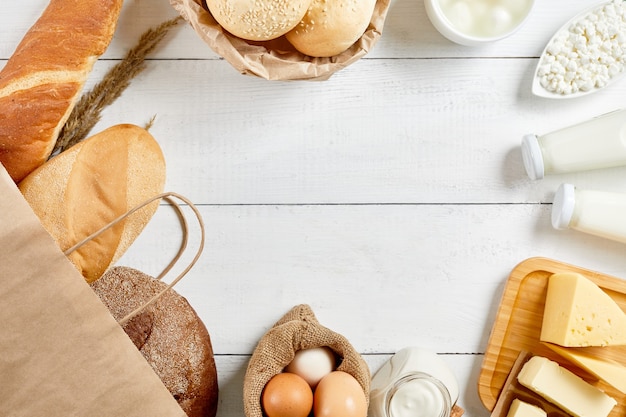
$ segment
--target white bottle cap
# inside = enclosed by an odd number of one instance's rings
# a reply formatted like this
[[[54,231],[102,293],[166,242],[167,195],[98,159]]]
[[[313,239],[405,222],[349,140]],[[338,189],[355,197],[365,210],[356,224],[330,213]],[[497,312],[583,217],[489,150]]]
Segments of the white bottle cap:
[[[551,219],[552,224],[555,229],[565,229],[568,227],[573,215],[575,203],[575,187],[571,184],[561,184],[556,193],[553,201]]]
[[[529,177],[534,180],[542,179],[544,176],[544,166],[542,154],[538,141],[537,136],[533,134],[527,134],[523,136],[521,147],[522,157],[526,171]]]

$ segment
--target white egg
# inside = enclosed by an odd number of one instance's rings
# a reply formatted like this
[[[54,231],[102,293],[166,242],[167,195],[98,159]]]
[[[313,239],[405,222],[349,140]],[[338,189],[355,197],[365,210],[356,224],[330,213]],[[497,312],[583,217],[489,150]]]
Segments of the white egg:
[[[326,375],[335,370],[336,361],[334,352],[329,347],[320,347],[300,350],[296,352],[293,361],[284,369],[288,372],[295,373],[304,379],[312,388],[316,387],[317,383]]]

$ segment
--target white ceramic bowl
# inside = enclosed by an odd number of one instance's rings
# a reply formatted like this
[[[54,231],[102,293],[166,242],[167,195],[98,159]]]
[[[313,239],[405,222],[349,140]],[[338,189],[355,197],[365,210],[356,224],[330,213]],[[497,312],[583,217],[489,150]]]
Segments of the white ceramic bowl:
[[[567,94],[549,90],[543,87],[539,75],[540,67],[544,65],[546,56],[553,45],[559,38],[563,38],[562,34],[567,32],[573,24],[594,15],[605,7],[611,7],[612,1],[603,1],[583,10],[574,16],[558,30],[546,45],[537,64],[533,77],[531,90],[533,94],[539,97],[555,99],[564,99],[580,97],[593,93],[607,87],[626,76],[626,69],[622,66],[620,72],[613,75],[601,85],[594,84],[591,88],[568,93]],[[604,25],[605,29],[597,30],[598,37],[603,41],[610,41],[611,35],[610,25]],[[577,51],[580,60],[579,67],[584,67],[583,61],[584,55],[584,51]],[[617,49],[609,48],[604,51],[614,51]],[[598,61],[605,63],[607,62],[599,57]],[[596,21],[593,17],[589,22],[594,22],[594,26]],[[606,65],[607,72],[610,64]],[[622,7],[626,6],[626,3],[622,3]],[[599,23],[603,22],[600,19]],[[608,12],[610,17],[610,10]]]
[[[429,18],[434,27],[446,38],[458,44],[469,46],[476,46],[503,39],[515,33],[526,21],[534,6],[535,0],[502,0],[496,5],[491,1],[469,0],[423,0]],[[483,25],[471,22],[470,16],[478,16],[477,21],[482,19]],[[523,10],[510,11],[506,7],[523,7]],[[462,24],[458,23],[462,17],[468,18]],[[484,34],[479,34],[475,28],[483,30]],[[467,30],[461,29],[463,25],[468,26]],[[478,7],[483,7],[482,12],[477,11]],[[447,4],[449,8],[443,8]]]

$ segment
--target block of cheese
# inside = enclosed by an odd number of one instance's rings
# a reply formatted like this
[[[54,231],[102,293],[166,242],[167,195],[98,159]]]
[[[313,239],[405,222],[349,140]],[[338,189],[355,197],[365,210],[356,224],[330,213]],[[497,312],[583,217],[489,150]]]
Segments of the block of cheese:
[[[611,297],[592,281],[579,273],[555,273],[549,277],[540,340],[567,347],[601,346],[622,345],[626,344],[626,315]]]
[[[506,417],[547,417],[547,412],[537,406],[530,404],[519,399],[515,398],[512,402]]]
[[[517,377],[519,383],[561,408],[574,417],[606,417],[617,403],[614,399],[599,389],[588,383],[570,371],[562,367],[558,363],[541,356],[533,356],[523,366]]]
[[[599,379],[605,382],[621,392],[626,394],[626,367],[616,361],[595,356],[590,353],[579,350],[573,350],[570,348],[565,348],[554,344],[546,343],[545,345],[551,349],[556,353],[567,360],[585,370]]]

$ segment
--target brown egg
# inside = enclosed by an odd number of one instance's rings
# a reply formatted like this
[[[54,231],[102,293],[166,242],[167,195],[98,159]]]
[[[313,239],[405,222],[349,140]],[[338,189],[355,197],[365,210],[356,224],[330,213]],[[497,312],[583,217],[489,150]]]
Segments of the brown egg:
[[[270,379],[264,388],[262,395],[262,406],[265,413],[268,417],[307,417],[312,408],[313,402],[313,393],[308,383],[301,377],[292,373],[283,372],[276,375]]]
[[[320,380],[315,391],[313,408],[315,417],[367,417],[367,402],[365,394],[361,386],[353,376],[343,371],[333,371]]]

